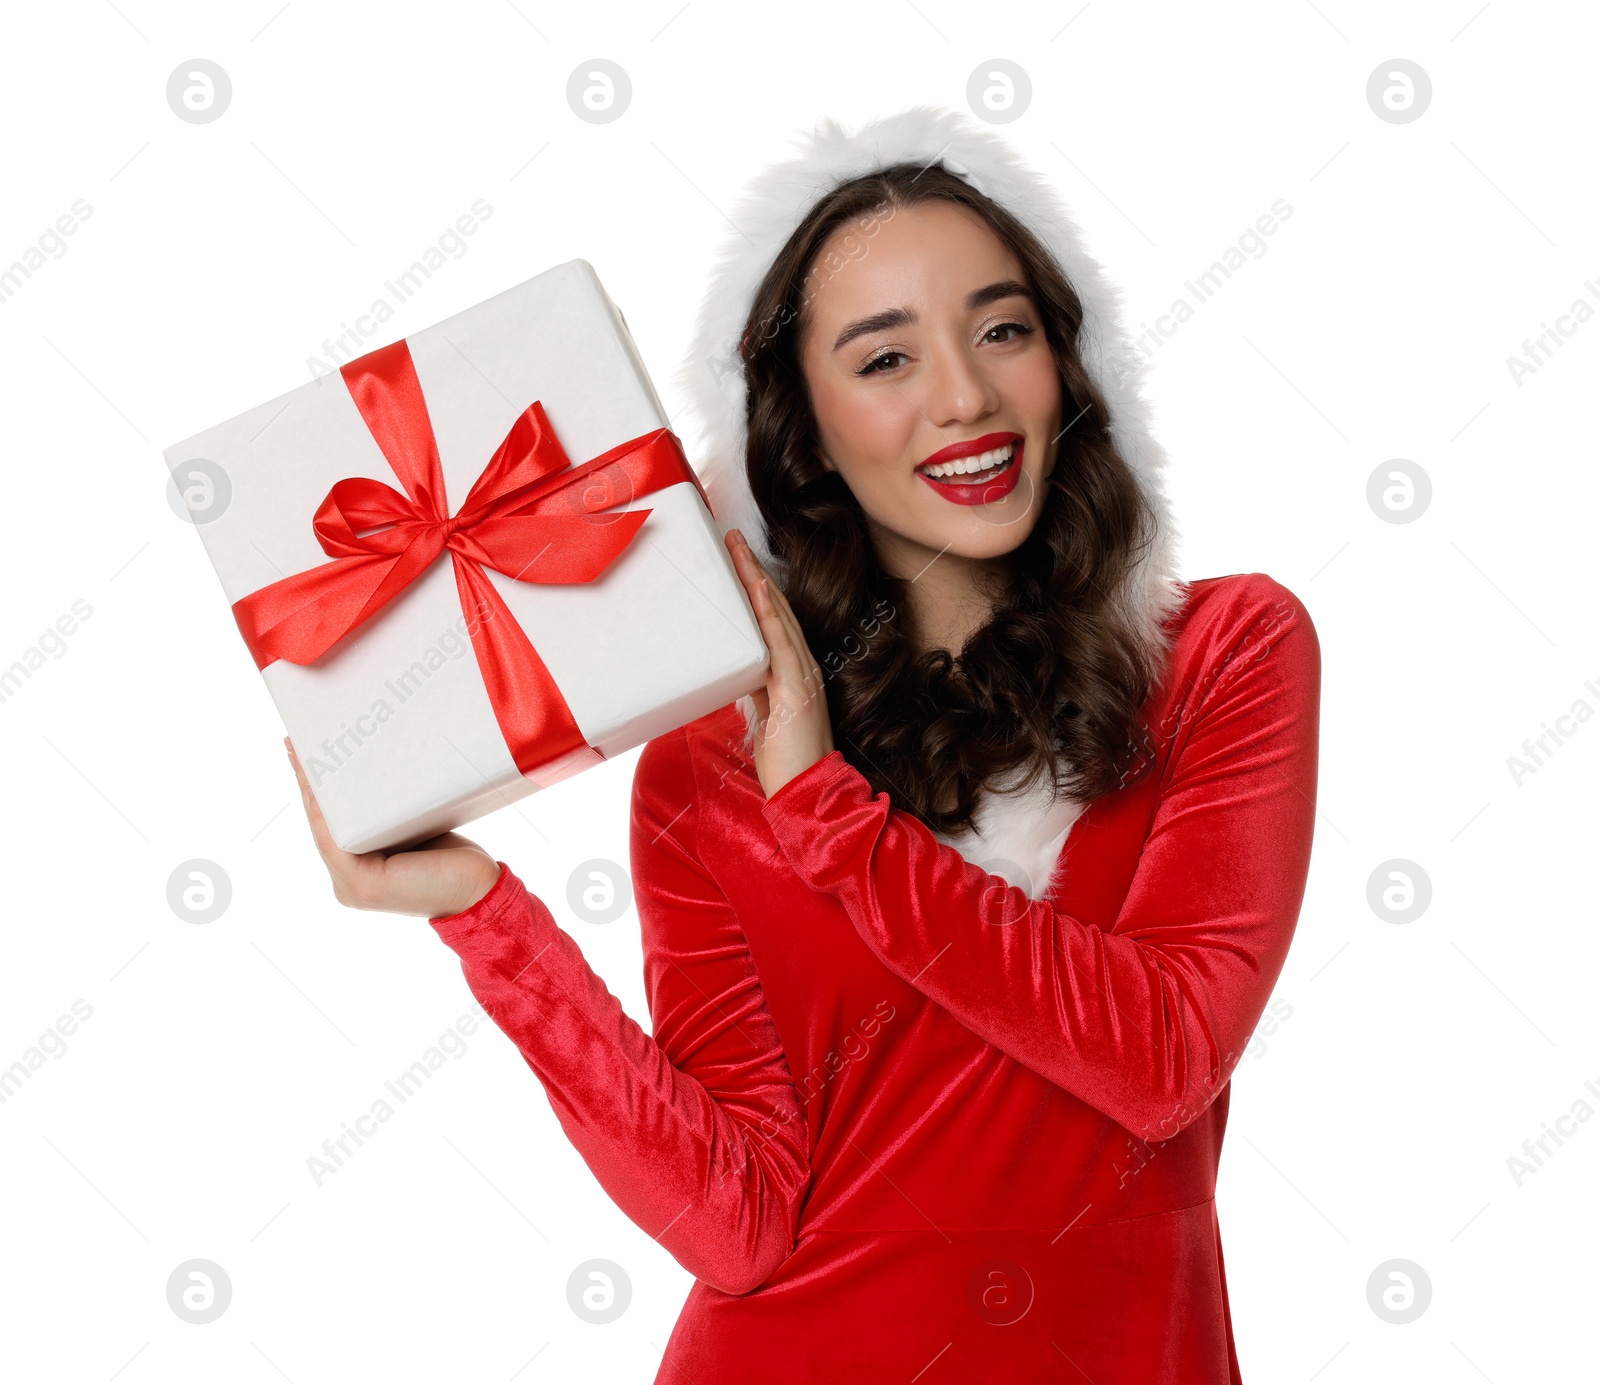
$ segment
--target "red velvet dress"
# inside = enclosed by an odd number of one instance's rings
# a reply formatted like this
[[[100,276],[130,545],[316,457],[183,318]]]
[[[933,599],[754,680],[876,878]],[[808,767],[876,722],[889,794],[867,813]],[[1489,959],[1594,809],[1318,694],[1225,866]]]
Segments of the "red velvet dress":
[[[431,923],[460,958],[470,988],[526,1057],[566,1132],[615,1202],[696,1276],[656,1381],[704,1384],[875,1381],[1222,1385],[1239,1379],[1213,1193],[1229,1101],[1228,1080],[1262,1014],[1291,942],[1306,880],[1313,831],[1320,674],[1318,638],[1302,603],[1270,577],[1253,574],[1190,583],[1167,676],[1145,709],[1158,763],[1143,779],[1090,803],[1071,829],[1055,894],[1040,902],[964,860],[833,752],[765,799],[744,746],[745,723],[736,703],[646,745],[634,778],[631,861],[653,1038],[627,1017],[569,937],[508,869],[479,905]]]

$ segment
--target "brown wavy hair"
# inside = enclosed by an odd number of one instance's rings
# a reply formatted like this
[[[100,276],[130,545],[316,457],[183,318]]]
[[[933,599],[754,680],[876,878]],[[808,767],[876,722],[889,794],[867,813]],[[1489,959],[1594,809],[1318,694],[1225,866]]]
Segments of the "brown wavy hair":
[[[1108,406],[1082,366],[1077,345],[1085,314],[1080,299],[1046,247],[1007,210],[937,163],[891,165],[840,185],[814,205],[773,262],[754,299],[742,342],[747,390],[747,475],[775,564],[773,572],[821,665],[835,744],[879,792],[935,830],[952,831],[970,824],[982,790],[1009,781],[1033,783],[1047,773],[1056,793],[1088,800],[1126,784],[1148,769],[1148,735],[1136,727],[1164,651],[1149,649],[1120,595],[1157,523],[1134,475],[1111,441]],[[876,218],[937,198],[977,212],[1021,263],[1036,299],[1061,380],[1063,419],[1069,419],[1041,513],[1028,537],[1010,556],[1010,577],[990,594],[994,613],[958,653],[918,650],[905,619],[909,583],[882,570],[859,504],[840,475],[822,465],[816,424],[799,354],[813,278],[865,253]],[[825,259],[819,256],[834,232],[856,226]]]

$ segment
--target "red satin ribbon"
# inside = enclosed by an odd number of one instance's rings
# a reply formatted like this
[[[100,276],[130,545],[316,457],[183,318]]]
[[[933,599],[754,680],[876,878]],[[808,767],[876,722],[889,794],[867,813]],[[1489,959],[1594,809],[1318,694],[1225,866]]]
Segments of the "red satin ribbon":
[[[347,478],[335,483],[315,512],[314,531],[332,561],[279,581],[241,598],[232,607],[240,632],[262,670],[279,658],[308,665],[401,593],[448,550],[492,709],[519,770],[525,775],[588,747],[558,686],[484,571],[485,566],[527,583],[588,583],[598,577],[625,549],[651,510],[596,513],[685,480],[700,486],[674,434],[664,428],[631,439],[574,469],[537,400],[518,418],[453,517],[449,515],[435,436],[409,348],[403,339],[340,368],[354,403],[407,494],[375,479]]]

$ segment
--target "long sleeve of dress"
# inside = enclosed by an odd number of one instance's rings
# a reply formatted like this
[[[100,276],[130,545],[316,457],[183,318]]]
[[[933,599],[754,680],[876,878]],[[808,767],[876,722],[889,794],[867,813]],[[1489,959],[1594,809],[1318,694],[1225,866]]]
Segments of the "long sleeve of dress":
[[[863,940],[884,964],[982,1038],[1137,1134],[1163,1141],[1191,1123],[1216,1097],[1239,1060],[1281,970],[1297,919],[1308,872],[1315,807],[1321,654],[1313,625],[1300,601],[1269,578],[1254,577],[1221,626],[1191,640],[1156,729],[1170,742],[1144,848],[1120,914],[1106,932],[990,876],[890,802],[835,750],[779,789],[762,809],[787,859],[807,883],[839,900]],[[1073,846],[1093,851],[1093,835]]]
[[[645,1034],[589,966],[578,945],[504,863],[492,890],[467,912],[429,920],[443,942],[458,954],[468,986],[536,1073],[565,1132],[614,1202],[697,1278],[726,1293],[743,1294],[759,1286],[791,1252],[809,1171],[802,1110],[741,929],[725,898],[696,860],[694,782],[682,733],[647,744],[636,769],[631,820],[632,884],[642,931],[645,979],[655,1036]]]

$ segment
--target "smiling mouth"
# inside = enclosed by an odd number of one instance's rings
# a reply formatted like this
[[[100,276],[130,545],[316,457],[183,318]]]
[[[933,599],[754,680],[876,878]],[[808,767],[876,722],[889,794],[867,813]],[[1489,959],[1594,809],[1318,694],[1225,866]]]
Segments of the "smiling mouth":
[[[1012,441],[975,456],[959,459],[933,466],[920,466],[916,468],[919,475],[946,485],[978,485],[987,483],[1004,474],[1013,463],[1019,443]]]

